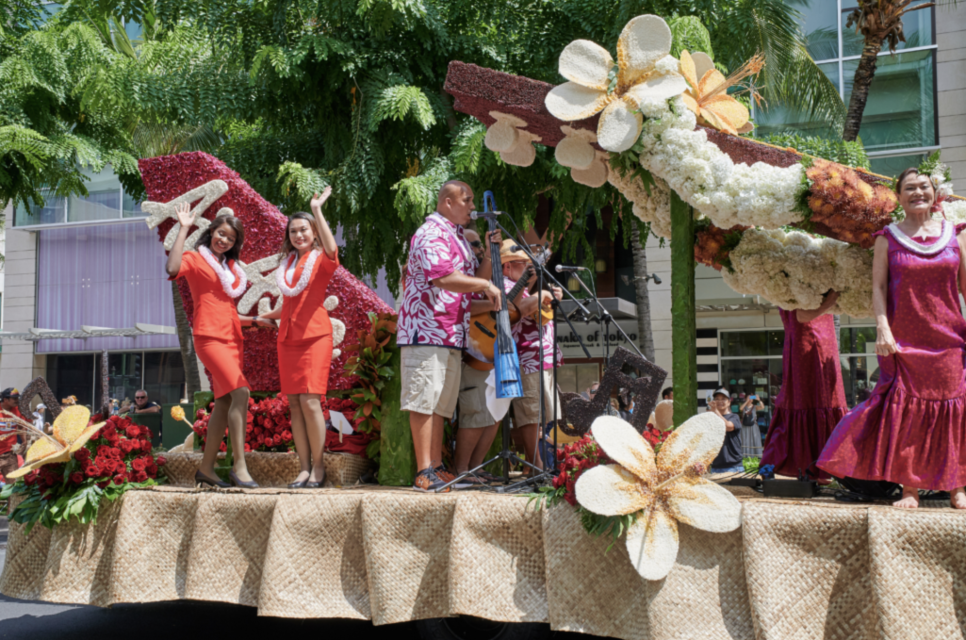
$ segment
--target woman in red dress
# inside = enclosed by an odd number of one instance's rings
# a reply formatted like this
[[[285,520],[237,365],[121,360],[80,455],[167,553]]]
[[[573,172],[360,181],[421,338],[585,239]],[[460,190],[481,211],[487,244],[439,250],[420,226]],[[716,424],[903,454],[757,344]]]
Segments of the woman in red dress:
[[[194,305],[193,331],[195,351],[211,376],[215,401],[208,428],[208,433],[201,466],[195,476],[196,483],[220,487],[231,486],[217,479],[214,467],[227,426],[233,447],[234,465],[229,477],[234,485],[245,488],[257,487],[248,472],[244,454],[246,421],[249,397],[249,385],[242,372],[243,340],[241,327],[253,325],[253,317],[239,317],[234,300],[247,288],[247,280],[237,261],[244,242],[244,232],[241,222],[232,215],[218,215],[198,240],[195,251],[184,252],[184,244],[196,217],[185,202],[176,211],[181,228],[168,257],[166,269],[170,278],[184,277],[187,281]]]
[[[782,388],[776,400],[776,407],[761,460],[762,465],[774,465],[775,473],[793,477],[804,475],[826,483],[830,478],[828,474],[818,469],[815,464],[835,427],[848,410],[844,394],[838,348],[833,317],[825,314],[838,300],[838,292],[830,291],[820,307],[814,310],[780,311],[785,331],[783,355],[783,371]]]
[[[301,467],[300,474],[290,488],[318,488],[326,480],[323,458],[326,426],[320,399],[326,395],[333,347],[332,326],[324,303],[329,282],[339,264],[336,241],[320,209],[331,193],[331,187],[327,187],[320,197],[317,193],[310,203],[312,214],[296,213],[290,217],[280,251],[282,256],[276,277],[282,296],[282,306],[261,318],[278,319],[278,355],[281,391],[288,396],[291,415],[292,433]]]

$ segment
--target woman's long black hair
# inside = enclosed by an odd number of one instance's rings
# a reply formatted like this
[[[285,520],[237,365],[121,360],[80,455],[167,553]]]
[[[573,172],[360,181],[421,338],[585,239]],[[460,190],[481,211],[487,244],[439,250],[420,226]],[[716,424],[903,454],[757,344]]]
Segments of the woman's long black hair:
[[[196,250],[201,246],[206,246],[210,251],[213,232],[222,226],[227,225],[236,232],[236,239],[235,243],[224,255],[225,259],[237,261],[244,243],[244,228],[241,221],[233,215],[224,214],[216,217],[211,224],[202,234],[196,244]]]

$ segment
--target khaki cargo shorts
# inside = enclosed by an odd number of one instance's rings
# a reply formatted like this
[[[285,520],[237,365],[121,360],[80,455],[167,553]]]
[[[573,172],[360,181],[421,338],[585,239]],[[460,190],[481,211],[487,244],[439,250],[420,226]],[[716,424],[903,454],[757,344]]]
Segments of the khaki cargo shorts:
[[[486,380],[490,372],[477,370],[463,363],[459,397],[459,427],[471,429],[483,428],[491,426],[497,422],[490,413],[486,404]]]
[[[446,418],[452,418],[456,407],[460,383],[462,359],[461,350],[435,346],[402,346],[401,351],[401,410],[428,415],[435,413]]]
[[[546,422],[554,421],[553,411],[554,405],[554,393],[552,387],[551,371],[545,371],[523,374],[522,381],[524,397],[513,399],[511,406],[513,413],[513,427],[517,428],[530,424],[536,424],[540,422],[540,383],[542,379],[544,385],[545,413]],[[558,399],[556,404],[557,410],[557,419],[562,419],[562,408]]]

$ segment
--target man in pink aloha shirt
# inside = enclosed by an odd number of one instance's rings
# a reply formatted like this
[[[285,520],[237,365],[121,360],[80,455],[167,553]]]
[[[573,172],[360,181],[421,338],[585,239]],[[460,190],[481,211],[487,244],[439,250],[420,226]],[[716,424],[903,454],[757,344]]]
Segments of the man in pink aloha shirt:
[[[454,416],[460,384],[461,359],[469,323],[471,294],[481,291],[494,306],[498,304],[500,293],[490,280],[491,268],[488,252],[479,263],[463,235],[463,226],[469,224],[474,206],[474,193],[466,183],[452,181],[444,184],[439,192],[436,210],[416,232],[412,239],[397,327],[397,343],[401,348],[401,410],[409,411],[418,471],[413,489],[424,491],[434,491],[453,478],[442,465],[443,419]],[[492,241],[499,242],[498,233]]]

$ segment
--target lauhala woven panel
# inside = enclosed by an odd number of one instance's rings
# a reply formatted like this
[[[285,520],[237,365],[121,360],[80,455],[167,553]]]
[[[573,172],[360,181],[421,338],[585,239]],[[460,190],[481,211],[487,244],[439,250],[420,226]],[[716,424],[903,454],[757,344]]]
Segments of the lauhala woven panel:
[[[260,486],[270,488],[283,488],[296,480],[300,470],[298,457],[293,453],[248,452],[246,456],[246,463],[251,476]],[[354,485],[371,467],[371,462],[366,458],[342,452],[325,452],[324,457],[326,472],[326,486],[343,487]],[[169,486],[189,488],[195,486],[194,477],[202,458],[201,452],[176,452],[166,454],[167,461],[165,467]],[[220,459],[224,459],[224,454],[219,454]]]
[[[535,512],[524,497],[464,492],[435,496],[384,488],[302,491],[276,489],[208,491],[163,487],[129,492],[102,512],[96,524],[60,526],[52,532],[39,526],[26,536],[21,525],[12,523],[0,591],[13,598],[98,606],[183,599],[218,601],[257,607],[261,615],[298,618],[342,617],[373,620],[377,624],[462,614],[512,621],[548,621],[552,628],[632,640],[711,639],[929,640],[964,637],[966,611],[966,515],[950,510],[899,511],[889,507],[743,499],[743,528],[728,534],[710,534],[681,525],[678,562],[664,581],[644,582],[629,564],[624,543],[586,535],[575,512],[567,506]]]

